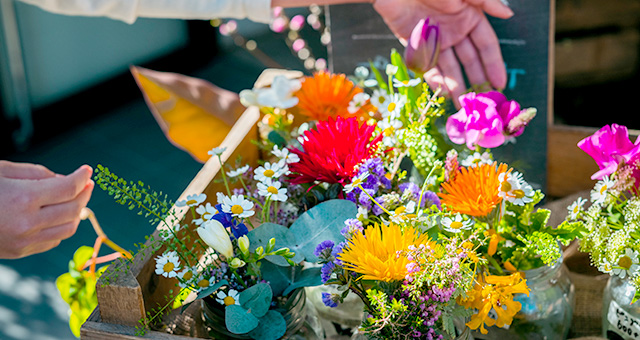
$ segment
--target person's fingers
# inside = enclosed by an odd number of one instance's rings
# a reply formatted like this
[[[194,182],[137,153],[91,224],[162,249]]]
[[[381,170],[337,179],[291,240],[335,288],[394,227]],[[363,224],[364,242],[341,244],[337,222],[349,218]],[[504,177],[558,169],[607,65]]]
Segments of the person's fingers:
[[[47,178],[54,177],[56,174],[42,165],[26,163],[18,163],[6,161],[0,161],[0,176],[8,178],[17,179],[43,179]]]
[[[444,81],[444,78],[438,67],[433,67],[424,74],[424,78],[427,83],[433,92],[440,88],[440,95],[445,97],[449,97],[449,91]]]
[[[55,204],[72,200],[83,190],[89,182],[92,174],[92,169],[87,165],[83,165],[70,175],[64,176],[58,176],[41,180],[37,182],[36,189],[38,193],[38,202],[43,206]]]
[[[452,49],[449,48],[442,51],[439,58],[438,65],[442,74],[444,82],[450,94],[453,101],[457,108],[459,107],[458,98],[464,92],[466,88],[461,68],[459,63]]]
[[[77,230],[78,226],[80,222],[80,217],[63,224],[44,229],[39,232],[34,238],[34,243],[39,245],[64,240],[69,238],[74,235]]]
[[[506,5],[500,0],[466,0],[466,2],[474,6],[482,8],[486,13],[490,15],[498,18],[507,19],[513,16],[514,12]]]
[[[467,37],[454,47],[455,53],[463,66],[468,79],[471,85],[477,85],[485,83],[487,79],[485,75],[485,71],[477,51],[476,51],[475,47]]]
[[[506,69],[500,48],[499,41],[495,32],[486,17],[470,32],[469,37],[479,54],[489,81],[494,88],[502,89],[506,86],[507,78]]]
[[[91,194],[94,187],[94,182],[90,180],[89,182],[76,198],[69,201],[42,207],[39,214],[37,224],[47,227],[64,224],[75,219],[79,218],[81,210],[86,206],[91,197]]]

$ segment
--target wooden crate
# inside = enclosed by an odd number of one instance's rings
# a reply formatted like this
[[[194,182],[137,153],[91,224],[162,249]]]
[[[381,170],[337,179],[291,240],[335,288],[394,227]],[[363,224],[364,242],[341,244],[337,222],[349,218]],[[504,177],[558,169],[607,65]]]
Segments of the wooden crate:
[[[177,292],[175,279],[162,278],[155,274],[155,262],[153,258],[161,254],[163,249],[153,252],[147,249],[136,254],[132,264],[127,265],[125,261],[119,260],[113,263],[99,280],[96,289],[98,300],[98,306],[81,328],[81,339],[136,339],[136,328],[147,313],[158,306],[163,306],[170,291]],[[258,107],[249,107],[235,123],[229,133],[220,146],[228,148],[222,155],[222,160],[233,159],[238,155],[242,155],[244,159],[257,159],[259,155],[258,148],[250,141],[258,139],[258,130],[256,124],[261,116]],[[205,164],[181,195],[178,200],[185,199],[187,195],[204,193],[213,198],[217,192],[223,191],[223,184],[214,182],[220,169],[219,161],[213,157]],[[285,75],[290,78],[298,78],[303,75],[300,71],[265,70],[254,85],[258,87],[268,86],[276,75]],[[160,332],[150,331],[144,337],[154,339],[192,339],[189,337],[172,335]],[[191,225],[191,214],[186,214],[187,209],[173,207],[172,210],[182,223]],[[154,239],[158,237],[162,223],[153,234]]]

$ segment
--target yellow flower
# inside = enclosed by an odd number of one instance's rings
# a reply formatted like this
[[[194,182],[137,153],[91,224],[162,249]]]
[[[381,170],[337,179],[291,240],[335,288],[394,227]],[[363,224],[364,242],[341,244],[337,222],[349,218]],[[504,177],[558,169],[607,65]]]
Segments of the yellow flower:
[[[522,278],[521,273],[515,273],[508,276],[496,276],[492,275],[484,276],[480,275],[473,289],[469,294],[468,298],[458,300],[459,304],[467,308],[476,308],[478,311],[466,325],[471,329],[476,329],[480,328],[481,334],[488,334],[484,326],[494,326],[503,327],[512,323],[514,315],[521,310],[521,304],[513,299],[513,294],[522,293],[529,295],[529,290],[526,284],[526,280]],[[487,314],[493,309],[496,313],[498,319],[494,319]]]
[[[351,271],[363,274],[362,279],[369,280],[376,280],[388,282],[396,280],[403,280],[407,273],[406,266],[411,262],[403,255],[397,253],[406,250],[412,245],[417,247],[423,244],[435,245],[426,234],[421,235],[416,229],[410,226],[405,227],[403,231],[399,225],[392,223],[388,226],[380,226],[376,225],[368,228],[362,233],[358,233],[351,238],[348,244],[337,257],[344,263],[344,267]]]
[[[488,255],[492,256],[496,253],[497,249],[498,243],[505,240],[505,238],[501,236],[493,229],[490,229],[486,232],[486,236],[489,236],[490,238],[488,250]]]

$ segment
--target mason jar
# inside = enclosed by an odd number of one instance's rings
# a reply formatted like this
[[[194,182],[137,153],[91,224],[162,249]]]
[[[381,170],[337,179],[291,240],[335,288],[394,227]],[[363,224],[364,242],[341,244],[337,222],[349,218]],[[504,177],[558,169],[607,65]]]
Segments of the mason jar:
[[[527,285],[530,290],[529,296],[522,294],[514,294],[514,301],[520,302],[522,306],[521,310],[515,315],[511,325],[500,328],[495,326],[487,328],[489,334],[482,334],[478,331],[473,331],[473,338],[478,339],[506,340],[511,339],[544,340],[566,339],[571,325],[575,303],[575,288],[569,277],[567,268],[563,264],[561,257],[554,265],[524,271]]]
[[[640,339],[640,302],[631,303],[635,294],[635,289],[628,279],[622,279],[617,275],[612,275],[605,288],[603,296],[602,320],[603,322],[603,337],[610,339]]]

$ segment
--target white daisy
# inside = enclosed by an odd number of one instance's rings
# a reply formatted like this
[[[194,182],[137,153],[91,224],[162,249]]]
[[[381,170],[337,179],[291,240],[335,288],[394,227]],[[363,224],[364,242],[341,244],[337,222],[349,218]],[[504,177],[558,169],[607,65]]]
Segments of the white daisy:
[[[172,278],[177,276],[180,269],[180,261],[177,252],[173,251],[167,251],[161,255],[156,258],[156,269],[155,271],[157,275],[161,275],[168,278]]]
[[[383,118],[391,117],[394,118],[398,118],[400,115],[401,110],[402,110],[406,103],[406,98],[398,93],[394,93],[390,98],[389,104],[385,107],[377,107],[381,113]]]
[[[401,81],[395,78],[394,77],[393,82],[394,87],[398,88],[407,87],[414,87],[418,85],[422,82],[420,78],[411,79],[409,80]]]
[[[216,301],[221,304],[226,306],[233,305],[240,305],[239,300],[239,292],[233,289],[229,289],[228,293],[226,293],[220,289],[216,295]]]
[[[224,199],[227,196],[221,192],[217,192],[216,195],[217,199],[217,203],[220,204],[222,204]]]
[[[499,197],[509,201],[513,200],[509,198],[515,198],[515,195],[514,191],[520,188],[520,183],[515,176],[510,173],[502,172],[504,173],[500,173],[498,179],[500,183],[499,192]]]
[[[235,170],[234,170],[227,172],[227,175],[232,178],[235,177],[237,177],[246,173],[250,168],[250,166],[248,165],[246,165],[242,167]]]
[[[211,286],[211,285],[215,284],[215,278],[210,276],[210,275],[205,276],[205,274],[204,273],[200,273],[194,281],[195,285],[198,290],[203,290]]]
[[[613,268],[612,269],[612,265],[608,260],[604,259],[600,265],[598,267],[599,271],[603,272],[608,274],[612,272]]]
[[[205,201],[207,196],[205,195],[207,194],[201,193],[203,194],[198,194],[188,195],[186,199],[186,200],[177,201],[175,204],[178,207],[185,207],[183,206],[195,207],[199,205]]]
[[[490,153],[486,152],[485,152],[481,154],[478,152],[476,152],[471,155],[470,155],[463,160],[462,160],[461,164],[466,167],[471,167],[486,164],[491,164],[492,162],[492,157]]]
[[[622,256],[621,255],[616,264],[612,268],[612,272],[617,275],[624,279],[626,276],[633,277],[637,274],[639,268],[638,259],[638,253],[628,248],[627,248]]]
[[[254,179],[261,182],[267,179],[276,179],[285,174],[288,169],[286,170],[278,163],[273,163],[267,162],[263,165],[254,170]]]
[[[515,196],[510,200],[513,204],[521,206],[533,202],[533,198],[535,193],[532,187],[527,183],[522,183],[520,188],[514,190],[513,193]]]
[[[352,191],[360,185],[366,180],[369,175],[369,172],[366,172],[362,174],[353,178],[351,183],[345,186],[344,190],[346,193],[350,193]]]
[[[217,209],[208,202],[207,201],[206,205],[200,205],[196,210],[197,213],[200,214],[200,218],[193,220],[193,221],[196,225],[200,225],[204,222],[210,220],[213,216],[214,215],[218,213]]]
[[[387,108],[391,101],[391,99],[387,92],[383,90],[374,90],[373,95],[371,99],[371,103],[375,106],[381,111],[383,110],[380,108]]]
[[[369,101],[370,97],[367,93],[362,92],[355,95],[349,104],[348,108],[348,112],[352,114],[356,113],[360,108],[366,104],[366,103],[368,99]]]
[[[226,151],[227,148],[225,147],[216,147],[209,151],[208,152],[209,155],[212,156],[216,157],[219,156]]]
[[[573,220],[577,219],[579,213],[582,212],[584,204],[587,202],[586,199],[580,197],[574,202],[569,206],[568,205],[569,217],[572,221]]]
[[[264,197],[270,198],[275,201],[279,201],[284,202],[287,200],[287,188],[281,188],[282,184],[277,181],[272,181],[271,179],[267,179],[265,182],[257,182],[258,194]]]
[[[393,119],[390,117],[383,120],[378,123],[378,127],[382,130],[383,138],[383,144],[388,147],[391,147],[397,144],[397,137],[396,132],[404,126],[401,121],[397,119]]]
[[[194,277],[194,270],[191,268],[185,268],[180,272],[179,272],[177,276],[179,279],[179,286],[183,289],[192,285],[192,281]]]
[[[226,213],[231,213],[235,217],[244,218],[252,216],[256,213],[252,210],[255,204],[250,201],[245,199],[243,195],[234,195],[230,198],[227,196],[224,197],[222,205],[222,210]]]
[[[593,204],[604,204],[607,199],[609,193],[615,184],[615,181],[611,180],[608,176],[597,182],[594,188],[591,192],[590,197],[591,195],[591,200]]]
[[[287,148],[279,149],[277,145],[274,145],[274,150],[273,148],[272,154],[279,158],[282,162],[284,160],[286,164],[290,164],[299,162],[300,159],[298,155],[290,152],[291,151]]]
[[[454,233],[458,233],[464,230],[470,230],[474,223],[470,220],[464,220],[461,214],[456,214],[454,218],[447,216],[442,219],[442,225],[446,231]]]

